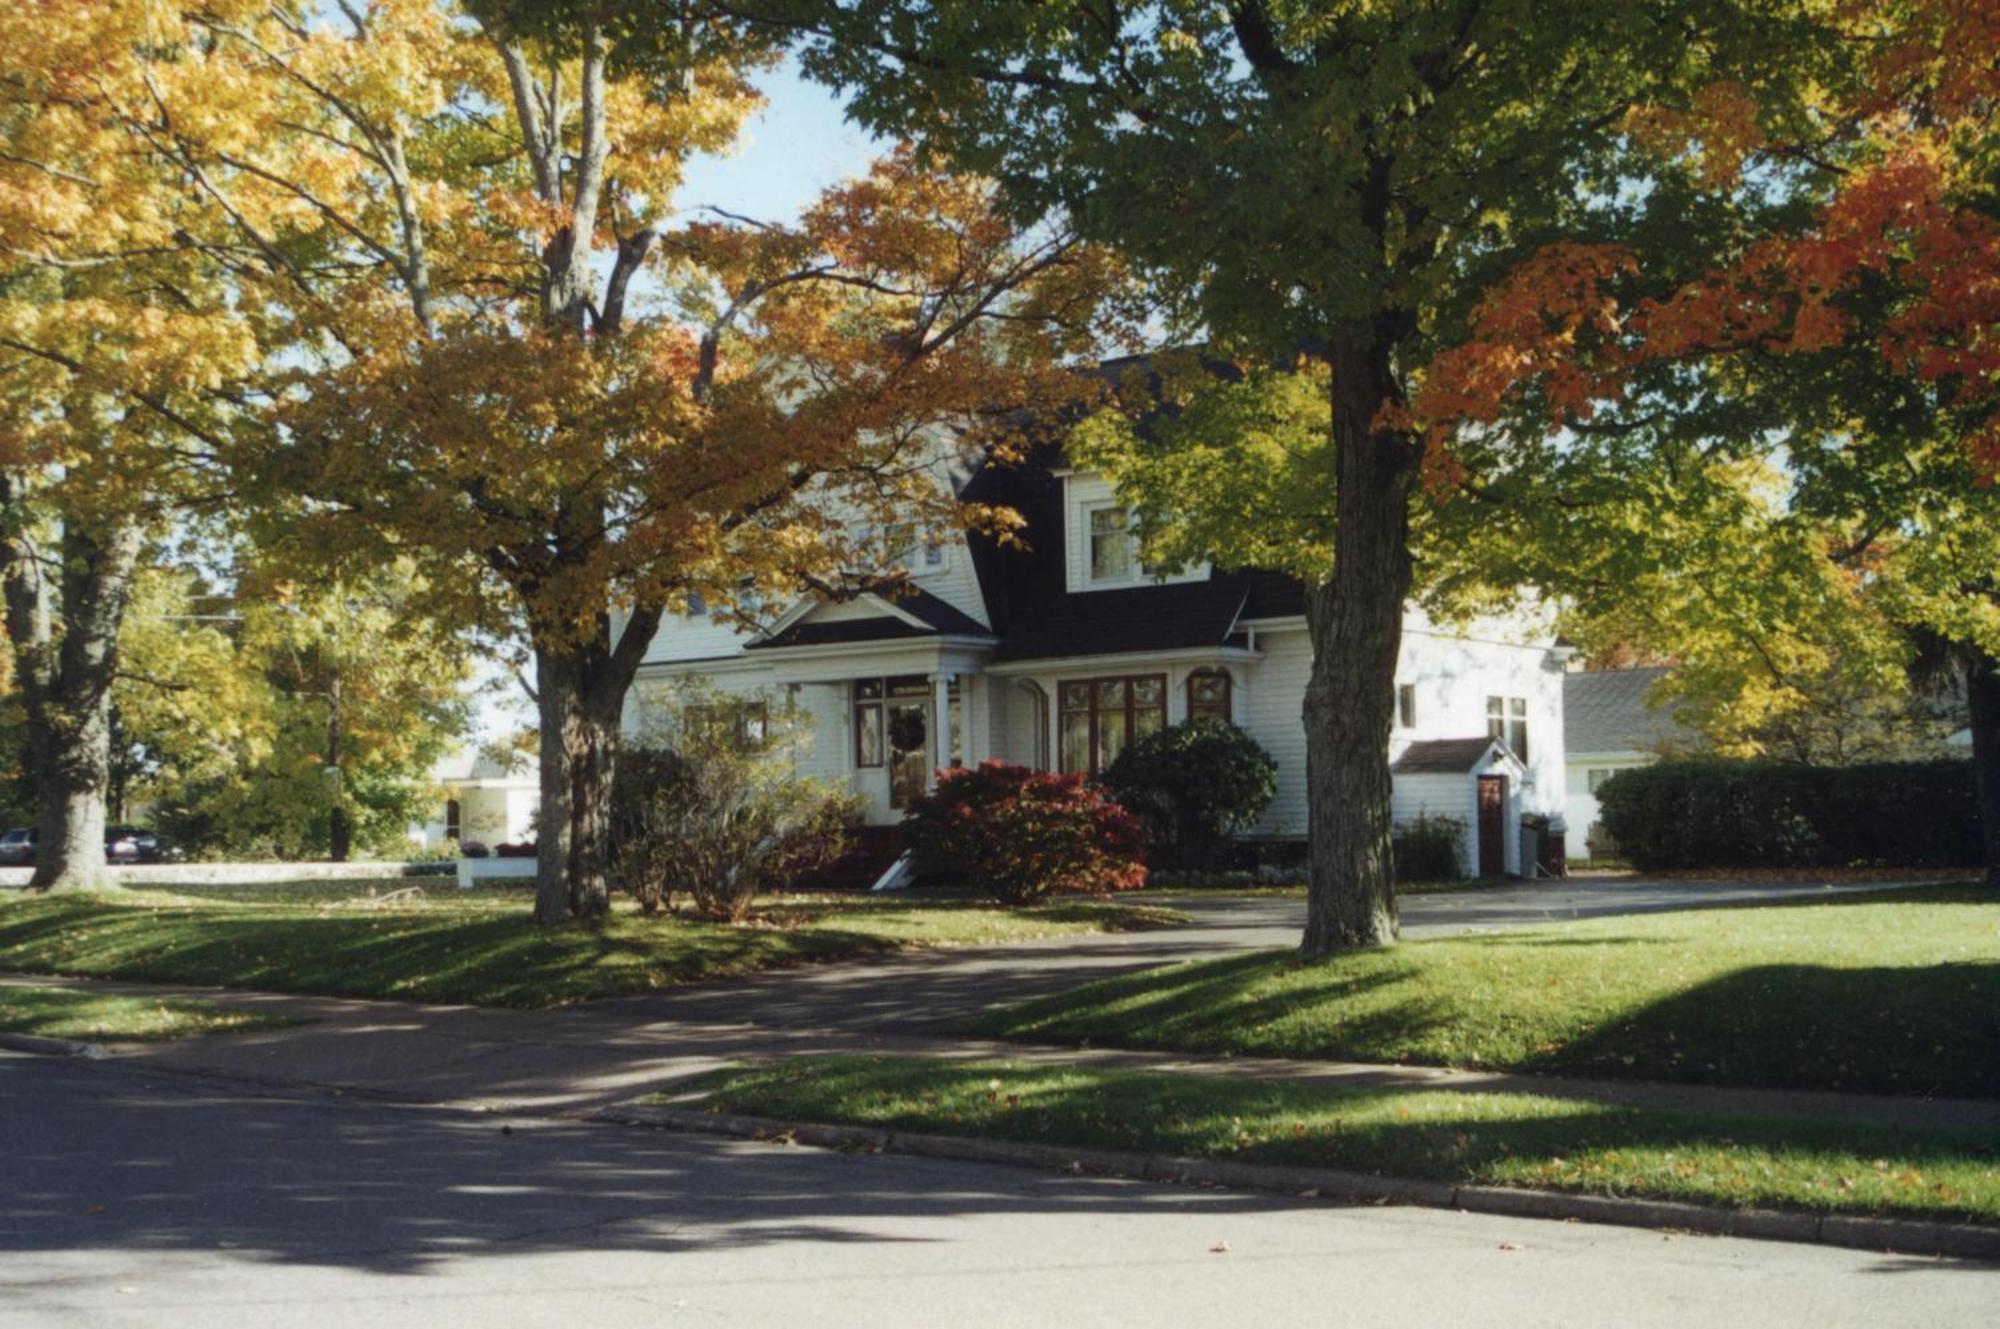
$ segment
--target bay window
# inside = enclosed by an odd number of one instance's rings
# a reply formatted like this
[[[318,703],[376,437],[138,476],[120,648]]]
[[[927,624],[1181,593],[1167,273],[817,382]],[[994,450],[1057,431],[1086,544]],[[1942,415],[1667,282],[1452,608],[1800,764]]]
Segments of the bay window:
[[[1166,679],[1164,675],[1136,676],[1069,681],[1059,684],[1061,769],[1097,775],[1107,769],[1132,742],[1166,727]]]

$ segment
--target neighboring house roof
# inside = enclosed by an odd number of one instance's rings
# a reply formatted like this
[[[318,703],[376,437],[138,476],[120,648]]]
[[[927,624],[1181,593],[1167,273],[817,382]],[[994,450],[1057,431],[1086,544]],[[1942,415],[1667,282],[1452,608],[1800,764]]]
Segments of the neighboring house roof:
[[[1499,741],[1482,735],[1476,738],[1419,741],[1411,743],[1391,766],[1392,774],[1399,775],[1425,774],[1465,774],[1478,766]]]
[[[1687,733],[1669,709],[1650,706],[1647,699],[1652,686],[1668,672],[1665,668],[1644,668],[1571,672],[1564,676],[1564,741],[1568,753],[1650,751]]]
[[[473,785],[477,784],[500,785],[533,782],[537,777],[533,758],[525,753],[511,754],[511,761],[496,760],[491,748],[457,748],[440,759],[431,770],[432,781],[442,784]]]

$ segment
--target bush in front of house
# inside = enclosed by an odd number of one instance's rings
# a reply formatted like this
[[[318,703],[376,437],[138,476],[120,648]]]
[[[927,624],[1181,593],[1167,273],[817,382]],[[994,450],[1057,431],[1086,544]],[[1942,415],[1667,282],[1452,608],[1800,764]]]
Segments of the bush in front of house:
[[[788,742],[788,720],[759,711],[755,728],[717,717],[718,704],[703,698],[688,702],[678,723],[669,724],[659,735],[672,745],[634,745],[620,753],[612,793],[613,877],[649,914],[670,906],[683,890],[701,916],[731,922],[744,920],[757,893],[783,887],[798,874],[839,856],[845,847],[847,826],[862,813],[862,799],[840,786],[796,775],[780,749]]]
[[[1617,772],[1599,789],[1600,817],[1623,857],[1642,870],[1779,867],[1944,867],[1977,865],[1982,860],[1975,772],[1970,761],[1885,762],[1839,767],[1811,767],[1781,763],[1705,759],[1667,762]]]
[[[1464,876],[1463,848],[1468,827],[1464,819],[1420,813],[1413,819],[1392,831],[1392,847],[1395,879],[1400,882],[1459,880]]]
[[[1219,867],[1229,858],[1233,837],[1254,825],[1276,794],[1275,760],[1246,732],[1222,720],[1204,717],[1171,726],[1140,738],[1122,752],[1100,780],[1118,802],[1142,817],[1154,845],[1170,848],[1170,857],[1181,867]]]
[[[1026,903],[1051,893],[1100,893],[1137,888],[1145,884],[1144,831],[1138,818],[1079,776],[1046,773],[991,760],[974,767],[941,771],[936,789],[910,806],[902,827],[903,841],[919,874],[974,886],[1004,903]]]

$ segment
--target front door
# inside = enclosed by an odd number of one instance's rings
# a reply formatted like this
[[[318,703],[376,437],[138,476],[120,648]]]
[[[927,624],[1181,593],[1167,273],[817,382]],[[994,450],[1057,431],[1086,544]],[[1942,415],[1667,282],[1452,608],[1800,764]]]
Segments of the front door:
[[[1477,827],[1479,876],[1496,879],[1505,875],[1505,813],[1507,798],[1507,777],[1503,775],[1480,775],[1477,781]]]
[[[891,700],[888,711],[888,767],[891,808],[905,809],[926,794],[931,765],[929,725],[930,705],[925,701]]]

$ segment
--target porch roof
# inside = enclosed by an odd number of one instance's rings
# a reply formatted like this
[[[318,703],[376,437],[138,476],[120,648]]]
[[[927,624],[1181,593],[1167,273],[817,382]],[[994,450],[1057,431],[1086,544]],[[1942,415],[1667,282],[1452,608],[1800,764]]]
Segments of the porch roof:
[[[750,651],[936,637],[992,638],[989,628],[932,593],[914,587],[892,602],[895,612],[868,617],[817,621],[807,618],[788,625],[771,636],[748,643],[745,649]]]

